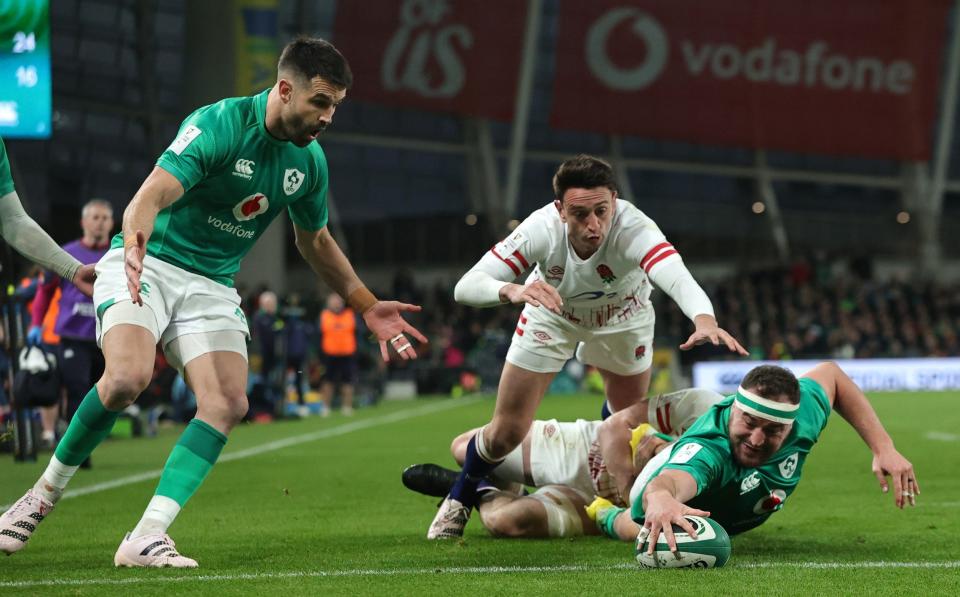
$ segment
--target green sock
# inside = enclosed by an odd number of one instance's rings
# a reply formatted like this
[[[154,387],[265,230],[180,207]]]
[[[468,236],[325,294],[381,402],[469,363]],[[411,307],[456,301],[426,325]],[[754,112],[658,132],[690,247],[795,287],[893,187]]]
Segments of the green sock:
[[[155,494],[171,498],[182,507],[196,491],[202,483],[219,456],[227,440],[226,436],[208,424],[196,418],[190,422],[171,452],[164,468]]]
[[[101,402],[97,388],[95,385],[87,394],[76,411],[63,437],[57,446],[55,453],[56,458],[64,464],[71,466],[78,466],[89,457],[92,452],[109,434],[120,413],[107,410]]]

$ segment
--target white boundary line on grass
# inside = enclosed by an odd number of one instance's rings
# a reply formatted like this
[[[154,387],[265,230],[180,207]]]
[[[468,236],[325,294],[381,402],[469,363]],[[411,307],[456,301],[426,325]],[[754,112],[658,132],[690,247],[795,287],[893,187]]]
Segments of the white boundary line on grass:
[[[604,566],[576,565],[542,566],[500,566],[407,568],[395,569],[357,569],[322,571],[293,571],[283,572],[211,575],[167,576],[110,579],[60,579],[13,581],[0,581],[0,588],[26,588],[46,586],[116,586],[140,584],[159,584],[245,580],[259,580],[303,578],[374,577],[407,576],[446,574],[492,574],[533,573],[597,572],[627,570],[641,570],[635,563],[622,563]],[[754,569],[758,568],[837,569],[888,568],[933,569],[951,569],[960,568],[960,561],[920,562],[875,561],[855,562],[762,562],[735,564],[731,568]]]
[[[227,452],[218,459],[218,464],[247,458],[313,441],[334,437],[357,431],[421,416],[441,412],[476,402],[481,398],[464,398],[425,405],[411,409],[398,411],[390,414],[356,421],[334,427],[269,442],[241,450]],[[61,499],[70,499],[159,478],[163,469],[149,471],[66,491]],[[6,511],[12,504],[0,505],[0,512]]]
[[[953,433],[949,433],[937,431],[929,431],[923,436],[927,439],[937,441],[955,442],[960,440],[960,435]]]

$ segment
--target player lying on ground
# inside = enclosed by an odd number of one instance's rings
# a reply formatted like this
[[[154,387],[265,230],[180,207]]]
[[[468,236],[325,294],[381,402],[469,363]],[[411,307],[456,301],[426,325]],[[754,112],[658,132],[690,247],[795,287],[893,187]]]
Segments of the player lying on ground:
[[[88,297],[92,295],[95,276],[94,264],[83,265],[74,257],[57,245],[24,210],[14,185],[4,144],[0,138],[0,236],[20,253],[32,261],[54,272],[63,279],[71,282],[84,294]]]
[[[620,410],[645,397],[649,386],[655,316],[650,298],[653,283],[669,295],[695,325],[695,332],[679,347],[684,350],[706,342],[724,345],[735,354],[748,354],[738,342],[718,326],[710,300],[686,268],[680,256],[653,221],[628,202],[617,199],[613,169],[605,161],[581,154],[560,164],[553,181],[555,201],[532,213],[504,240],[496,245],[456,284],[455,297],[459,303],[485,308],[505,303],[525,304],[499,382],[496,405],[491,421],[471,438],[461,475],[429,527],[427,538],[436,539],[461,536],[477,497],[476,486],[527,434],[537,409],[554,376],[575,353],[580,361],[597,367],[603,377],[609,410]],[[531,266],[533,270],[524,285],[511,282]]]
[[[597,431],[602,421],[558,422],[554,420],[535,420],[523,442],[503,460],[480,485],[477,509],[483,526],[494,535],[506,537],[565,537],[598,533],[596,526],[590,522],[585,509],[595,495],[603,495],[615,500],[612,485],[607,477],[597,441]],[[675,438],[657,431],[677,432],[689,426],[724,397],[712,391],[694,388],[657,396],[648,401],[653,425],[643,424],[633,430],[624,447],[641,466]],[[404,471],[403,481],[410,489],[439,497],[445,496],[458,476],[457,472],[434,465],[415,465]],[[462,465],[469,440],[478,430],[472,429],[456,437],[451,444],[451,451],[456,461]],[[538,487],[532,495],[522,495],[523,485]]]
[[[400,315],[420,307],[376,299],[363,284],[327,229],[328,164],[316,139],[330,123],[353,78],[342,54],[324,40],[303,38],[289,43],[280,57],[276,85],[253,97],[231,98],[198,109],[185,120],[176,139],[162,155],[124,213],[122,232],[97,266],[98,276],[94,292],[98,332],[106,363],[105,373],[83,400],[42,477],[0,520],[0,550],[10,554],[22,548],[36,527],[52,509],[78,467],[109,433],[120,412],[137,398],[150,381],[158,341],[196,396],[197,414],[170,453],[154,495],[138,524],[123,538],[113,560],[117,566],[160,566],[197,567],[197,562],[178,553],[167,531],[182,508],[199,488],[221,453],[230,432],[247,414],[247,342],[250,331],[232,282],[241,260],[275,217],[286,210],[292,219],[297,249],[324,283],[346,298],[380,342],[383,359],[388,359],[387,344],[403,359],[417,358],[406,333],[422,341],[427,340]]]
[[[888,491],[887,475],[892,478],[895,506],[914,505],[920,490],[912,465],[896,449],[865,395],[838,365],[826,361],[797,379],[788,369],[767,365],[756,367],[746,374],[737,393],[717,404],[680,437],[671,449],[663,451],[646,464],[630,489],[630,510],[597,502],[592,507],[598,526],[606,535],[628,541],[649,541],[648,553],[652,554],[662,531],[672,551],[677,550],[671,523],[693,534],[693,529],[683,515],[711,516],[732,535],[752,529],[766,521],[772,513],[780,510],[799,482],[803,465],[834,409],[858,432],[873,454],[872,469],[884,492]],[[629,437],[631,421],[626,416],[600,432],[611,433],[616,437],[600,440],[601,449]],[[611,457],[623,458],[622,452]]]

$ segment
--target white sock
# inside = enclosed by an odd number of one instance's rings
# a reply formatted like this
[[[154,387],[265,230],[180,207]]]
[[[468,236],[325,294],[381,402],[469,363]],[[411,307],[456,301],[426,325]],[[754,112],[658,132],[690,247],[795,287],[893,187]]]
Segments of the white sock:
[[[165,533],[182,508],[175,500],[165,496],[155,495],[148,505],[141,519],[130,535],[131,539],[147,535]]]
[[[44,472],[33,488],[50,502],[55,503],[59,500],[62,495],[64,489],[79,467],[64,464],[54,455]]]

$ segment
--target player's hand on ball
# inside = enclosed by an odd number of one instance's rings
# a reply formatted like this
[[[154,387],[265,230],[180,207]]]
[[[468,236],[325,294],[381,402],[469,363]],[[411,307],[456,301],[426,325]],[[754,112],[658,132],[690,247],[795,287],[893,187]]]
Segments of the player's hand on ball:
[[[912,464],[895,449],[892,446],[875,454],[872,463],[872,469],[879,482],[884,494],[890,490],[886,477],[890,476],[893,482],[895,505],[901,509],[908,503],[915,507],[916,496],[920,495],[920,490]]]
[[[542,281],[536,281],[528,285],[508,284],[502,288],[500,292],[501,298],[513,304],[527,303],[535,307],[543,307],[559,315],[563,304],[562,299],[554,287]]]
[[[388,343],[403,360],[417,359],[417,354],[410,341],[404,334],[409,334],[421,343],[428,343],[427,338],[400,316],[402,312],[417,312],[421,311],[421,306],[391,301],[379,301],[362,315],[367,326],[376,337],[379,343],[384,363],[389,361]]]
[[[646,501],[644,525],[640,532],[640,536],[646,540],[648,546],[647,551],[648,555],[653,555],[661,533],[665,535],[670,551],[677,555],[677,544],[673,529],[674,525],[680,527],[693,538],[697,538],[696,530],[684,516],[689,515],[709,517],[709,512],[690,507],[678,501],[666,491],[654,491],[646,495]]]
[[[706,315],[698,315],[695,319],[696,330],[691,335],[686,342],[678,346],[682,350],[689,350],[696,346],[709,342],[716,346],[723,344],[732,352],[745,356],[749,355],[748,351],[730,334],[718,326],[717,322],[712,316]]]
[[[140,306],[144,305],[140,294],[141,287],[140,278],[143,271],[143,262],[146,250],[146,238],[143,232],[139,230],[135,234],[135,238],[128,240],[124,238],[124,263],[128,289],[133,302]]]

